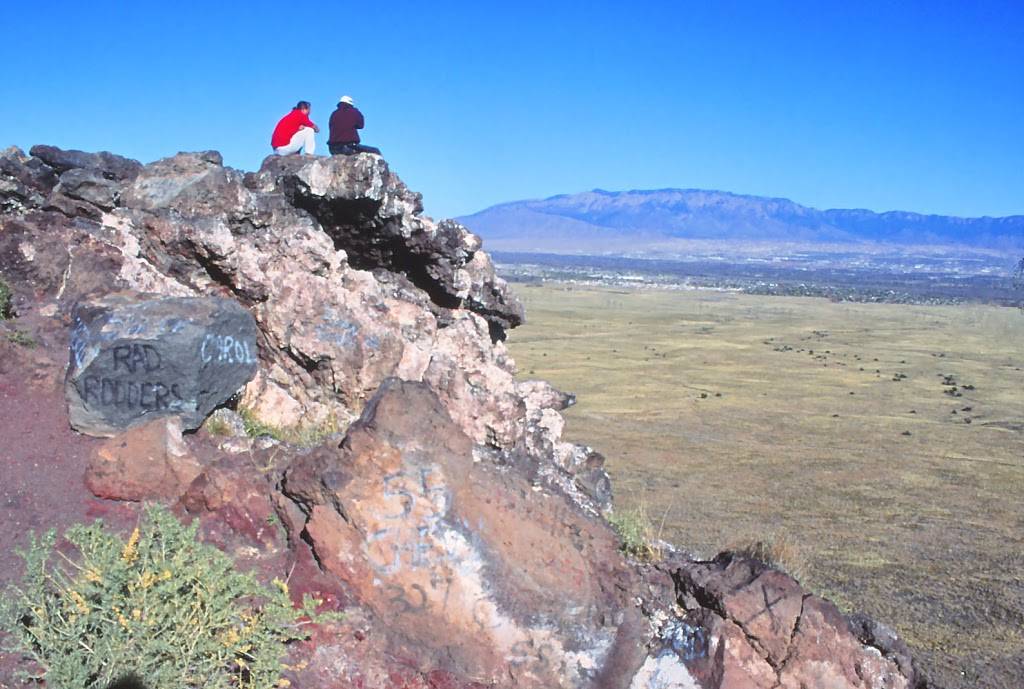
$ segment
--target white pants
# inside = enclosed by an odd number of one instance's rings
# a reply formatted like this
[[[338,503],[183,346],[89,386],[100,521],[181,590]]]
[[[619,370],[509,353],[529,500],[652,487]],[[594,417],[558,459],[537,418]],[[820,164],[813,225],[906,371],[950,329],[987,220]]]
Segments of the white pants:
[[[278,155],[285,155],[298,153],[302,148],[307,155],[314,155],[315,147],[314,129],[307,127],[301,127],[293,136],[288,144],[274,149]]]

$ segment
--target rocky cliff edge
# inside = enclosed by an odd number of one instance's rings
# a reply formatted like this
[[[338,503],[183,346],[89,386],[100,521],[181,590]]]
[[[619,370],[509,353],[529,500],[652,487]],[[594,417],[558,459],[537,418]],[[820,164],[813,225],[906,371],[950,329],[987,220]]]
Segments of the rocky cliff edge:
[[[502,340],[523,318],[522,306],[495,271],[478,238],[454,220],[437,222],[423,215],[420,201],[377,155],[268,158],[255,174],[224,167],[217,152],[183,153],[146,165],[114,155],[37,147],[0,153],[0,277],[14,292],[0,347],[0,434],[6,441],[3,551],[24,543],[26,531],[101,515],[113,524],[130,524],[141,500],[164,500],[183,517],[201,520],[203,536],[263,576],[287,578],[294,596],[312,591],[345,616],[292,647],[287,676],[293,687],[591,687],[633,689],[777,687],[894,688],[924,686],[902,643],[887,628],[862,618],[848,618],[787,575],[754,560],[728,554],[701,562],[669,547],[656,563],[628,560],[602,514],[610,507],[610,486],[599,452],[561,440],[562,412],[574,399],[541,381],[520,381]],[[235,300],[256,320],[256,377],[194,433],[174,414],[142,414],[120,431],[71,429],[63,391],[75,308],[129,295],[137,298],[218,296]],[[17,578],[15,560],[3,557],[0,580]],[[9,655],[0,666],[5,674],[17,661]]]

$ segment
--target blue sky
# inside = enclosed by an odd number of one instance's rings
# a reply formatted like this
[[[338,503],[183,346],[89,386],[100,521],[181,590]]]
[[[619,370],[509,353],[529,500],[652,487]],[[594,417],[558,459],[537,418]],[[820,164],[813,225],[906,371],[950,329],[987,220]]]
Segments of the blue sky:
[[[969,215],[1024,214],[1024,2],[995,2],[537,2],[242,3],[218,7],[189,2],[74,2],[5,3],[0,59],[5,74],[0,107],[0,146],[44,143],[89,150],[107,149],[148,162],[181,150],[218,149],[232,166],[255,170],[269,150],[269,134],[277,119],[300,98],[314,102],[313,119],[324,127],[339,95],[352,94],[367,117],[364,141],[381,147],[391,165],[413,189],[423,192],[428,213],[438,216],[466,214],[498,202],[586,190],[691,187],[784,197],[815,207],[857,207]]]

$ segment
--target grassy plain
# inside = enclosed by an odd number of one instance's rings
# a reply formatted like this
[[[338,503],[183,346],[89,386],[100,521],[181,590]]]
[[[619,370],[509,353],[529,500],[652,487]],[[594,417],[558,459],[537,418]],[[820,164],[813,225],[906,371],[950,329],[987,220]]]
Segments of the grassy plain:
[[[606,454],[619,508],[645,507],[665,539],[707,557],[735,543],[769,539],[799,544],[803,582],[848,610],[862,610],[895,627],[910,644],[932,678],[942,687],[1021,687],[1024,674],[1024,314],[1013,308],[835,303],[815,298],[757,296],[715,291],[622,290],[549,284],[516,287],[527,306],[528,323],[510,334],[509,345],[523,378],[540,377],[578,395],[578,404],[567,412],[567,439],[591,445]]]

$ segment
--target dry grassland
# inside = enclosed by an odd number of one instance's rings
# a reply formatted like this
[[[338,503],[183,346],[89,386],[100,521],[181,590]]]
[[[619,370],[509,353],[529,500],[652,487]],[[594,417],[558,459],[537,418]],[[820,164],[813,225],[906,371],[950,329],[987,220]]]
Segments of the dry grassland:
[[[567,439],[591,445],[606,454],[619,508],[643,504],[666,539],[705,556],[751,539],[800,544],[790,566],[802,573],[804,582],[848,609],[862,610],[897,628],[941,687],[1024,687],[1024,314],[1015,309],[979,306],[923,306],[835,303],[815,298],[765,297],[710,291],[661,291],[518,285],[530,322],[511,333],[509,345],[523,378],[540,377],[578,395],[578,405],[567,412]]]

